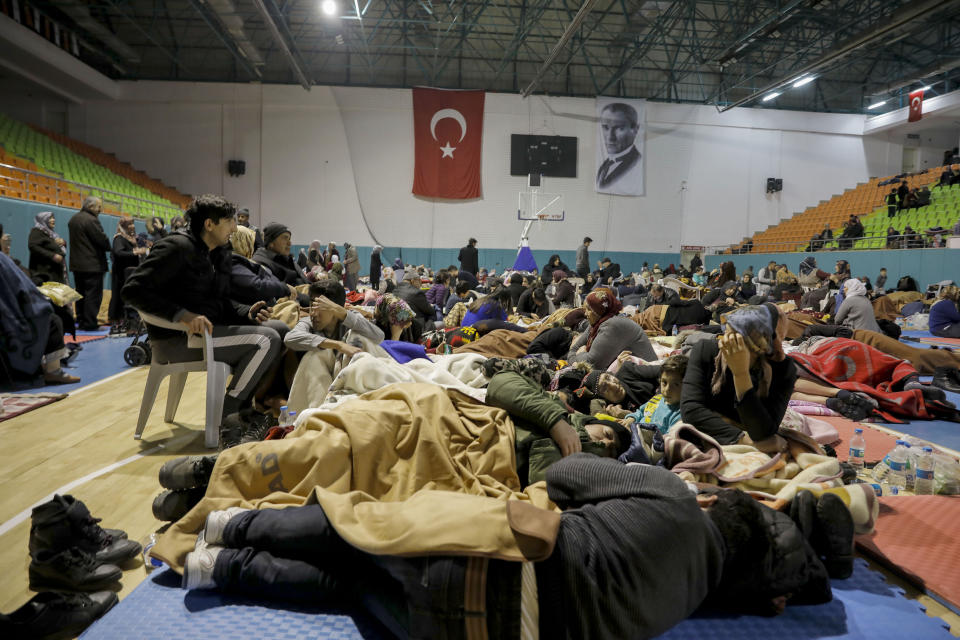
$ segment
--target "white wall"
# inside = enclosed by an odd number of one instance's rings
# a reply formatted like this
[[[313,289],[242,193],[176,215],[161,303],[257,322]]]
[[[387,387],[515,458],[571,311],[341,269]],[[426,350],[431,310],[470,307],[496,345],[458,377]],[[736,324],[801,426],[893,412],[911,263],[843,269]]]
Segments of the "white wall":
[[[573,249],[585,234],[594,238],[597,251],[679,251],[680,244],[711,245],[733,242],[872,177],[897,172],[901,151],[895,141],[862,137],[863,116],[739,108],[720,115],[713,107],[650,103],[647,118],[646,196],[634,198],[598,194],[593,191],[595,140],[594,101],[590,99],[531,97],[491,93],[486,96],[483,150],[483,199],[467,202],[430,201],[411,195],[413,164],[412,100],[410,90],[314,87],[309,93],[297,87],[244,85],[140,82],[123,84],[123,100],[70,106],[68,134],[105,149],[188,193],[219,192],[249,208],[262,223],[282,219],[293,228],[296,244],[315,239],[371,244],[361,213],[381,243],[409,247],[458,247],[471,235],[486,247],[514,247],[521,227],[516,218],[518,191],[525,189],[525,178],[509,176],[509,141],[511,132],[579,137],[577,179],[544,179],[543,191],[564,194],[566,222],[546,223],[531,236],[536,248]],[[240,179],[226,176],[225,164],[231,158],[246,160],[248,173]],[[766,177],[783,178],[785,187],[780,194],[765,194]]]

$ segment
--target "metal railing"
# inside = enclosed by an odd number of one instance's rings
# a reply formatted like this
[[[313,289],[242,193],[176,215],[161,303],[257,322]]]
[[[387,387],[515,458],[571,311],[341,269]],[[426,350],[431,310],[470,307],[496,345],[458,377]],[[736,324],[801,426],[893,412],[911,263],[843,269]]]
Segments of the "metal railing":
[[[121,214],[127,214],[133,217],[158,216],[168,221],[174,216],[182,214],[182,210],[176,206],[163,204],[91,185],[68,180],[58,175],[37,172],[12,165],[0,163],[0,179],[6,179],[8,183],[5,189],[13,188],[21,192],[24,200],[31,194],[50,196],[54,201],[49,204],[61,205],[67,202],[74,203],[77,197],[64,197],[70,193],[79,194],[79,200],[92,195],[102,198],[105,213],[109,207]],[[9,181],[21,182],[21,188],[10,187]],[[133,205],[146,209],[144,213]],[[12,171],[22,175],[11,175]],[[1,183],[0,188],[5,188]],[[42,191],[37,187],[43,187]]]
[[[829,240],[807,240],[761,241],[745,246],[716,245],[706,247],[705,252],[711,255],[726,254],[730,255],[803,252],[840,251],[852,250],[856,251],[937,248],[946,247],[946,238],[954,236],[952,229],[946,229],[940,232],[918,231],[912,234],[902,234],[894,236],[880,235],[864,236],[853,238],[836,238]],[[864,240],[871,241],[883,241],[879,246],[858,246],[859,242]]]

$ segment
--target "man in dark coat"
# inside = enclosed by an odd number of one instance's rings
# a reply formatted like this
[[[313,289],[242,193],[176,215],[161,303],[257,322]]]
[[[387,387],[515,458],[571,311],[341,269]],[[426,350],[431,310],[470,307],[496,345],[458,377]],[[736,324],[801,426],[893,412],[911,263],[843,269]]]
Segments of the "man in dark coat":
[[[306,283],[290,254],[291,240],[291,233],[287,227],[280,223],[271,223],[264,228],[263,233],[265,246],[256,250],[253,255],[253,261],[263,265],[278,279],[286,284],[296,286]]]
[[[458,258],[460,262],[460,271],[476,276],[479,270],[478,261],[478,251],[476,247],[477,241],[475,238],[470,238],[467,245],[462,248],[459,253]]]
[[[97,319],[103,295],[103,277],[108,268],[107,255],[111,250],[111,244],[98,218],[103,206],[100,198],[90,196],[84,200],[81,210],[72,216],[68,224],[70,249],[69,268],[73,272],[76,290],[84,297],[76,303],[79,329],[94,332],[100,326]]]

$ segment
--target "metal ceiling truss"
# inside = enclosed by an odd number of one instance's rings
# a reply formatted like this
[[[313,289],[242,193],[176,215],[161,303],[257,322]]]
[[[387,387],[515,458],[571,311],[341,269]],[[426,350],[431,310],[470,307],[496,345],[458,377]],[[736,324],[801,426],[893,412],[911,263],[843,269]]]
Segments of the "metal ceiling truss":
[[[82,3],[103,28],[85,32],[93,48],[128,48],[136,54],[106,65],[104,56],[86,56],[88,63],[117,78],[289,82],[394,87],[422,85],[575,96],[606,95],[716,105],[721,109],[742,105],[833,111],[862,111],[872,94],[908,89],[913,78],[932,71],[950,79],[960,42],[960,0],[340,0],[340,17],[324,17],[316,0],[90,0]],[[804,72],[816,73],[817,82],[765,104],[758,99]],[[25,0],[56,12],[69,24],[80,0]],[[883,29],[922,5],[928,9],[893,29]]]

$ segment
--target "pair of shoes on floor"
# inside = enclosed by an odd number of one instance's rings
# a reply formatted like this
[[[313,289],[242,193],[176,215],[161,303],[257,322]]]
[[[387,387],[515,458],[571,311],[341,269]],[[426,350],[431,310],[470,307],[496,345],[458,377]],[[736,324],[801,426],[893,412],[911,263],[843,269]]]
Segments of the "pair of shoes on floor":
[[[159,484],[167,490],[156,496],[153,502],[152,509],[156,518],[163,521],[175,521],[180,519],[202,500],[217,458],[217,454],[205,456],[185,456],[168,461],[159,470]]]
[[[264,413],[254,410],[241,412],[240,417],[244,424],[244,430],[241,439],[241,444],[263,441],[270,429],[278,425],[278,419],[270,413]]]
[[[29,548],[31,557],[36,558],[42,555],[46,557],[74,548],[92,556],[100,564],[117,564],[136,557],[143,550],[138,542],[129,540],[125,532],[117,529],[105,529],[99,525],[100,519],[93,517],[84,503],[69,495],[56,495],[49,501],[32,509]]]
[[[225,510],[214,511],[207,515],[204,528],[199,534],[194,551],[187,554],[184,564],[182,584],[182,588],[189,590],[196,589],[208,589],[216,586],[213,576],[217,559],[223,550],[224,536],[224,531],[227,525],[232,518],[249,510],[239,507],[232,507]]]
[[[791,504],[790,516],[821,559],[831,578],[840,579],[848,578],[853,573],[854,551],[854,522],[851,514],[841,498],[833,494],[825,493],[818,499],[812,492],[805,490],[797,493]]]
[[[826,406],[847,418],[856,421],[864,420],[871,415],[878,407],[878,403],[874,399],[867,395],[859,392],[853,392],[846,390],[840,390],[836,397],[827,399]]]
[[[80,382],[81,378],[67,374],[61,367],[55,371],[45,373],[43,379],[45,384],[70,384]]]
[[[52,592],[44,592],[35,596],[25,604],[10,614],[0,614],[0,636],[8,640],[53,640],[74,638],[84,631],[87,627],[118,603],[118,596],[113,591],[96,591],[88,594],[75,594]]]
[[[53,499],[33,509],[28,547],[31,559],[28,571],[30,589],[36,591],[100,591],[116,583],[122,576],[122,570],[116,565],[136,557],[142,550],[140,543],[129,540],[125,531],[100,528],[100,520],[92,516],[84,503],[70,496],[55,495]]]
[[[953,393],[960,393],[960,368],[952,367],[937,367],[934,372],[932,383],[933,386],[945,391]]]

